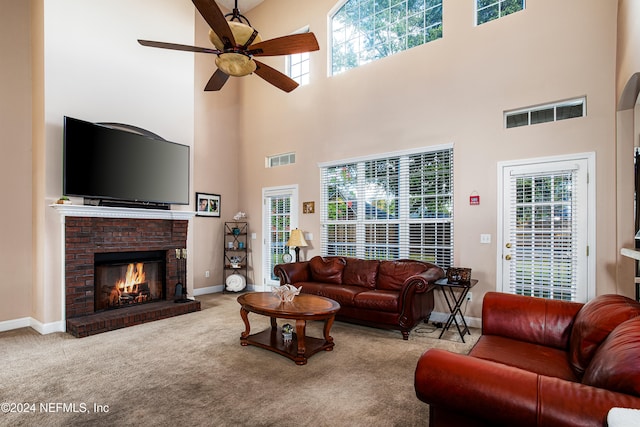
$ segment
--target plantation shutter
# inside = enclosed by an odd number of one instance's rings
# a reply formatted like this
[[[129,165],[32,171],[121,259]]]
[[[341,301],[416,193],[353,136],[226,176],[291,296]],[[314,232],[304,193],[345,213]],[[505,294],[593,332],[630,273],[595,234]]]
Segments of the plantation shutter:
[[[405,152],[377,158],[366,158],[326,165],[321,165],[321,195],[320,208],[322,228],[321,246],[323,255],[335,255],[350,256],[367,259],[389,259],[408,258],[433,262],[445,267],[451,265],[453,253],[453,149],[448,147],[428,152]]]

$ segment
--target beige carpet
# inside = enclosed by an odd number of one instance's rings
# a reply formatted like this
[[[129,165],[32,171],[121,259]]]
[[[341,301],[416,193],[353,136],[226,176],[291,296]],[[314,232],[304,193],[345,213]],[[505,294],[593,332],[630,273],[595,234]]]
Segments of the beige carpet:
[[[428,425],[428,406],[414,396],[413,377],[417,359],[427,348],[438,347],[461,353],[468,352],[480,333],[475,329],[464,345],[454,329],[438,341],[438,331],[426,323],[413,330],[408,341],[403,341],[399,332],[382,330],[335,322],[331,334],[335,341],[334,351],[315,354],[304,367],[286,358],[255,346],[241,347],[239,337],[244,328],[235,294],[213,294],[197,298],[202,302],[203,311],[79,339],[60,333],[42,336],[28,328],[0,333],[0,402],[15,403],[10,409],[28,411],[30,413],[8,413],[0,412],[0,425],[22,426],[129,425],[168,426],[407,426]],[[267,328],[268,318],[251,313],[252,333]],[[321,337],[321,323],[314,322],[307,326],[309,335]],[[104,410],[94,412],[98,404]]]

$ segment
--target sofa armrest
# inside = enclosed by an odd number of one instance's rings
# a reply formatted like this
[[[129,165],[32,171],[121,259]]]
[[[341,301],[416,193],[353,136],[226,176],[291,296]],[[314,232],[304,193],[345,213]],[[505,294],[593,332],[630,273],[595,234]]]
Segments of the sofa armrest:
[[[277,264],[274,268],[274,274],[280,279],[280,285],[290,284],[294,285],[296,283],[310,281],[309,261],[304,261],[300,262],[281,264]]]
[[[412,276],[411,276],[406,279],[402,286],[401,292],[404,300],[404,295],[409,292],[416,293],[423,293],[434,287],[433,283],[445,276],[443,268],[434,266],[423,272]]]
[[[400,320],[401,325],[411,325],[415,322],[413,317],[417,315],[414,311],[413,301],[416,294],[422,294],[433,291],[435,285],[433,283],[444,276],[444,270],[434,265],[426,271],[409,277],[404,282],[399,292],[399,312],[401,313]]]
[[[568,349],[570,335],[574,319],[583,304],[579,303],[558,300],[554,300],[494,292],[489,292],[484,295],[482,311],[482,334],[487,335],[495,335],[562,349]]]
[[[490,361],[431,348],[419,358],[415,373],[414,386],[418,398],[438,409],[455,413],[474,419],[486,420],[488,425],[537,426],[604,426],[608,410],[613,407],[640,408],[640,398],[555,378],[543,376],[517,368]]]

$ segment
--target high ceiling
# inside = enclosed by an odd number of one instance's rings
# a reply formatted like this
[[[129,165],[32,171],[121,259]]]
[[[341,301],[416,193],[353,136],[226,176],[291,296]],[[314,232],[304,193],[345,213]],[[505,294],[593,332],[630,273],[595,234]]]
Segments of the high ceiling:
[[[256,6],[265,0],[238,0],[238,8],[241,13],[245,13]],[[230,11],[232,11],[235,5],[235,0],[216,0],[217,3]]]

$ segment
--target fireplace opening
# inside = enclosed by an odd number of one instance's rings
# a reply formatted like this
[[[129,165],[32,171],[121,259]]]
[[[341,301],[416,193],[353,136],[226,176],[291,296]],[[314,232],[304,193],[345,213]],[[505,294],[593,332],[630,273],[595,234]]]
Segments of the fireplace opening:
[[[132,252],[98,253],[94,254],[95,270],[94,279],[95,311],[122,308],[157,301],[164,300],[166,293],[165,269],[166,257],[165,251],[137,251]]]

